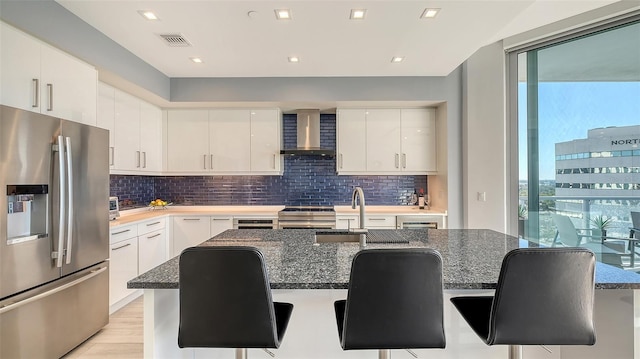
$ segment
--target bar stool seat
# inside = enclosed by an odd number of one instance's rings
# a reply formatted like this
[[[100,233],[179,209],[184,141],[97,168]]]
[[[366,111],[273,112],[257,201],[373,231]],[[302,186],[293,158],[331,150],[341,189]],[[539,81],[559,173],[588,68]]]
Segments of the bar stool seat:
[[[443,295],[442,262],[440,255],[436,251],[422,248],[410,249],[373,249],[361,251],[354,256],[351,271],[347,299],[336,301],[334,306],[340,344],[344,350],[371,349],[379,349],[379,358],[389,358],[391,349],[444,348],[446,344],[443,322]]]
[[[454,297],[450,300],[465,320],[480,338],[488,345],[506,344],[510,345],[509,358],[522,358],[522,345],[594,345],[596,339],[593,318],[595,271],[595,254],[586,248],[529,248],[512,250],[504,257],[496,289],[495,296],[476,296]]]
[[[247,358],[247,348],[278,348],[284,336],[293,308],[293,304],[273,302],[266,268],[263,256],[259,250],[253,247],[190,247],[181,253],[179,265],[179,284],[180,314],[178,340],[179,347],[236,348],[236,358]]]

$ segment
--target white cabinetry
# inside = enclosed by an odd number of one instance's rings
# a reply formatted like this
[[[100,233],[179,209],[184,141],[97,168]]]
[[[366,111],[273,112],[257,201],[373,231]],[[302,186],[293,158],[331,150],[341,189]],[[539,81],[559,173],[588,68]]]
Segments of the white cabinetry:
[[[359,215],[336,215],[336,229],[350,229],[359,228]]]
[[[337,128],[337,145],[338,149],[337,168],[339,174],[411,174],[415,175],[436,173],[437,169],[436,162],[435,109],[338,109]]]
[[[25,110],[41,113],[85,124],[96,125],[97,75],[95,68],[0,21],[0,103]]]
[[[251,120],[249,111],[245,110],[211,110],[209,113],[209,132],[210,160],[209,169],[216,172],[246,172],[250,171],[251,159],[251,143],[250,139],[251,125]]]
[[[109,163],[110,169],[113,168],[114,162],[115,138],[115,89],[112,87],[100,82],[98,86],[97,121],[97,126],[109,130]]]
[[[159,108],[137,98],[100,82],[98,105],[98,126],[110,130],[110,168],[112,173],[130,174],[154,172],[159,172],[162,168],[162,113]]]
[[[210,237],[213,237],[229,229],[233,229],[233,217],[227,216],[212,216],[211,218],[210,233]]]
[[[127,289],[126,283],[138,275],[138,248],[137,225],[132,225],[115,227],[110,230],[110,250],[109,283],[110,287],[109,292],[109,302],[110,306],[115,304],[136,291],[132,289]]]
[[[205,241],[211,237],[210,232],[210,216],[175,216],[173,219],[173,231],[171,239],[171,257],[178,256],[185,249],[189,247],[195,246]]]
[[[365,228],[382,229],[396,229],[396,215],[367,215],[365,218]]]
[[[409,172],[433,172],[437,171],[436,160],[436,136],[435,109],[401,109],[401,125],[402,171]]]
[[[138,276],[163,263],[168,259],[167,252],[167,247],[165,227],[166,219],[164,218],[160,218],[138,224],[138,247],[139,251],[138,260]]]
[[[250,145],[251,151],[251,170],[254,173],[271,174],[280,174],[282,166],[282,159],[280,155],[281,143],[281,112],[277,109],[262,109],[251,111],[251,141]]]
[[[279,157],[280,145],[280,111],[276,109],[249,110],[245,109],[217,110],[168,110],[167,115],[167,171],[173,173],[212,174],[281,174],[281,161]]]
[[[167,124],[167,171],[172,172],[205,172],[209,167],[208,163],[209,147],[209,115],[207,110],[198,110],[189,109],[185,110],[168,110],[167,115],[168,119]]]
[[[337,168],[338,172],[345,171],[365,172],[367,168],[366,135],[366,110],[362,109],[341,109],[337,111],[337,146],[338,150],[337,161]]]

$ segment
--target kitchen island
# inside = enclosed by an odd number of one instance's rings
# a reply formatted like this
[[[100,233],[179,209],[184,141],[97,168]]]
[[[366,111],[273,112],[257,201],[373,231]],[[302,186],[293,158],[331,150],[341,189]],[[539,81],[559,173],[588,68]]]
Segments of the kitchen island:
[[[295,306],[290,325],[281,347],[276,352],[278,358],[369,358],[377,356],[373,351],[342,351],[338,342],[332,301],[345,298],[352,256],[360,250],[359,243],[315,243],[315,230],[283,230],[228,230],[201,244],[207,246],[241,245],[258,247],[266,258],[274,300],[291,302]],[[512,249],[537,245],[504,234],[489,230],[447,230],[417,229],[413,230],[378,230],[374,232],[385,234],[381,243],[368,243],[366,248],[426,247],[435,249],[442,254],[445,297],[463,294],[493,294],[503,256]],[[557,347],[551,354],[538,347],[525,347],[527,358],[587,358],[591,357],[636,358],[640,353],[640,334],[634,326],[634,320],[640,320],[640,275],[599,263],[596,268],[596,288],[605,290],[596,290],[596,327],[598,331],[597,344],[592,347]],[[177,344],[178,312],[178,258],[176,257],[130,281],[127,287],[144,289],[145,323],[145,358],[205,357],[213,352],[221,353],[223,357],[233,358],[233,349],[178,349]],[[435,358],[459,358],[466,357],[483,358],[506,357],[506,347],[486,347],[472,332],[445,299],[445,322],[447,345],[446,350],[417,350],[420,356]],[[269,357],[260,351],[251,352],[252,357]],[[409,354],[397,353],[398,358]]]

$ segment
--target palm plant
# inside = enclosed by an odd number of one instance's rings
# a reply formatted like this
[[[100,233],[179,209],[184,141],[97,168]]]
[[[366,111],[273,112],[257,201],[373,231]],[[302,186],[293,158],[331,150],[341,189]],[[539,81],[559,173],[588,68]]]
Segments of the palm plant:
[[[519,204],[518,207],[518,218],[521,219],[525,219],[527,215],[527,209],[525,205],[521,204]]]
[[[595,226],[594,227],[600,231],[602,238],[606,237],[606,230],[611,226],[613,219],[614,218],[607,218],[602,215],[597,215],[590,220],[591,224]]]

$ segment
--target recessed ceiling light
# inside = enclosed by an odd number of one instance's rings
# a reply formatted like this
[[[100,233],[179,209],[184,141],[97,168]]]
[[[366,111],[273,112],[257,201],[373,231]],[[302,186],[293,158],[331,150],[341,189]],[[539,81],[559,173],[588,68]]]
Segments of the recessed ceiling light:
[[[201,58],[197,57],[190,57],[190,60],[195,63],[203,63],[203,60]]]
[[[151,11],[145,10],[139,10],[138,13],[146,19],[149,20],[159,20],[159,19],[155,13]]]
[[[365,18],[366,10],[367,9],[352,9],[350,15],[350,19],[355,20],[361,20]]]
[[[391,61],[393,63],[399,63],[403,61],[404,59],[404,57],[393,57]]]
[[[276,17],[279,20],[287,20],[291,19],[291,13],[289,9],[277,9],[273,11],[275,11]]]
[[[295,56],[291,56],[287,58],[290,63],[298,63],[300,61],[299,57]]]
[[[423,12],[421,16],[421,18],[433,18],[439,13],[440,9],[438,8],[426,8]]]

